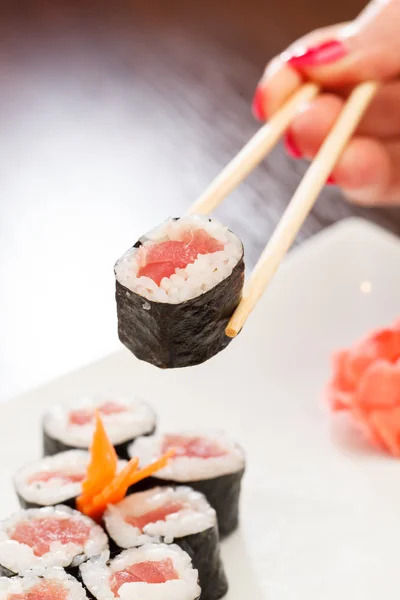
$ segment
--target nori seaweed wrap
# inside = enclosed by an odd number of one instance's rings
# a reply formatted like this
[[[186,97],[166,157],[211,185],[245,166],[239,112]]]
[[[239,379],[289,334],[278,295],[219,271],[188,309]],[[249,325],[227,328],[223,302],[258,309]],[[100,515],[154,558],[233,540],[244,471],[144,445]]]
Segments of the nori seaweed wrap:
[[[169,220],[140,239],[115,265],[117,314],[119,340],[138,358],[161,368],[174,368],[191,366],[203,363],[225,348],[231,340],[225,334],[225,329],[241,297],[244,280],[243,246],[237,236],[215,221],[203,217],[194,216]]]
[[[169,448],[175,448],[177,453],[165,468],[135,486],[135,490],[142,490],[157,486],[171,486],[180,484],[187,485],[204,494],[210,504],[216,510],[220,537],[224,538],[231,533],[238,527],[239,519],[239,504],[242,480],[245,470],[245,458],[243,450],[235,443],[221,435],[213,434],[179,434],[163,436],[157,435],[137,439],[129,448],[130,457],[137,456],[142,466],[149,464]]]
[[[219,533],[221,538],[224,538],[237,529],[239,522],[239,503],[241,488],[241,482],[245,471],[243,467],[241,470],[223,475],[218,476],[211,479],[207,479],[187,482],[192,488],[204,494],[210,504],[216,511],[217,516]],[[154,477],[150,485],[158,480]]]
[[[194,568],[198,570],[200,586],[202,590],[201,600],[219,600],[227,593],[228,584],[220,554],[219,536],[215,510],[210,505],[202,494],[186,486],[159,487],[130,495],[116,505],[108,507],[104,515],[105,528],[110,538],[110,547],[115,551],[131,547],[138,547],[150,541],[177,544],[191,556]]]

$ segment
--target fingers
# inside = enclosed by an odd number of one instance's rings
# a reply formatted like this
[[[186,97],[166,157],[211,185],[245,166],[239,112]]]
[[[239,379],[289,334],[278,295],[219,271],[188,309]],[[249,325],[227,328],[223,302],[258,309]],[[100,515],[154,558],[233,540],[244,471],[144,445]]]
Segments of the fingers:
[[[358,133],[369,136],[375,136],[381,139],[392,139],[400,136],[400,81],[394,81],[386,84],[381,88],[368,109],[358,129]]]
[[[353,202],[366,205],[387,205],[399,203],[400,197],[400,141],[382,141],[366,136],[356,135],[348,145],[332,174],[331,180],[337,185],[341,187],[345,195]],[[290,154],[295,157],[304,157],[310,160],[314,157],[341,110],[341,100],[334,96],[327,95],[317,99],[311,110],[306,110],[298,116],[290,131],[286,142],[286,146]]]
[[[286,137],[286,147],[289,154],[293,157],[303,157],[311,160],[315,155],[334,124],[344,105],[344,101],[335,95],[323,94],[307,105],[298,114],[291,125]]]
[[[315,31],[295,43],[280,56],[274,59],[267,68],[257,89],[255,115],[264,119],[271,116],[305,79],[317,82],[325,89],[334,89],[340,91],[368,79],[390,80],[400,76],[400,0],[373,0],[355,21],[349,24],[344,24]],[[256,106],[260,106],[264,109],[258,112]]]
[[[321,94],[317,99],[302,108],[291,125],[287,138],[287,149],[292,156],[298,156],[302,155],[308,158],[313,157],[324,139],[334,124],[344,105],[345,99],[333,94]],[[381,140],[400,139],[400,82],[394,82],[385,86],[381,89],[372,103],[356,132],[357,135],[375,137]]]
[[[382,143],[372,138],[362,137],[354,137],[344,152],[339,163],[333,173],[333,179],[342,189],[345,195],[355,203],[370,205],[385,203],[392,181],[392,167],[388,148]]]
[[[299,72],[292,68],[277,57],[268,66],[265,72],[263,79],[257,88],[253,101],[252,108],[255,118],[261,121],[268,120],[302,84],[303,79]]]
[[[338,166],[334,172],[334,178],[342,188],[345,195],[356,204],[371,206],[385,206],[398,205],[400,200],[400,141],[384,143],[371,138],[354,138],[346,150]]]
[[[256,118],[261,121],[266,120],[272,116],[300,86],[304,81],[304,76],[301,71],[293,67],[287,62],[285,52],[279,56],[275,57],[267,66],[265,71],[257,87],[253,102],[253,113]],[[337,26],[316,30],[302,39],[315,43],[319,40],[336,36],[342,26]]]
[[[294,120],[286,137],[286,147],[291,156],[312,159],[335,122],[349,92],[357,83],[367,80],[378,80],[384,84],[368,109],[354,137],[347,147],[333,173],[334,181],[342,187],[346,195],[355,202],[367,204],[388,204],[400,201],[400,0],[373,0],[353,23],[327,28],[313,32],[294,44],[269,64],[257,89],[253,109],[256,116],[263,120],[270,118],[301,85],[304,81],[311,80],[317,82],[326,92],[300,111]]]
[[[353,85],[369,79],[378,80],[388,80],[397,76],[400,72],[400,2],[396,0],[375,0],[351,23],[331,32],[327,30],[324,38],[314,43],[310,43],[312,39],[303,39],[290,48],[284,55],[285,60],[304,75],[318,82],[323,86],[338,87]]]

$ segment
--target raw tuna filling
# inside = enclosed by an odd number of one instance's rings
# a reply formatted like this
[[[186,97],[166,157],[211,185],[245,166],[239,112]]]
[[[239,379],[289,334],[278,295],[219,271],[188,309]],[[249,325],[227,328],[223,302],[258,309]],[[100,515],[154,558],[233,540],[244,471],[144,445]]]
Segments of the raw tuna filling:
[[[176,272],[176,269],[182,269],[186,268],[188,264],[194,263],[198,256],[209,254],[224,250],[224,245],[206,232],[202,230],[188,230],[183,233],[182,240],[178,241],[168,241],[141,246],[137,253],[137,259],[139,267],[137,277],[150,277],[158,286],[164,277],[168,278]]]
[[[168,515],[175,514],[181,510],[186,506],[182,503],[178,502],[170,502],[170,503],[148,512],[139,516],[135,516],[127,515],[124,520],[129,524],[142,530],[146,525],[150,523],[154,523],[158,521],[164,521]]]
[[[71,411],[69,415],[69,425],[85,425],[92,422],[95,416],[95,408],[84,408]],[[126,412],[127,408],[125,406],[113,401],[110,401],[105,403],[98,407],[100,414],[104,416],[108,416],[121,413]]]
[[[115,597],[119,597],[118,593],[121,586],[126,583],[143,582],[152,584],[165,583],[166,581],[179,579],[179,577],[170,558],[167,558],[159,561],[135,563],[126,569],[116,572],[110,577],[110,587]]]
[[[59,542],[64,545],[71,543],[81,546],[85,544],[89,537],[90,531],[90,527],[86,524],[80,521],[69,518],[64,519],[45,518],[28,521],[22,521],[18,523],[10,536],[10,539],[31,547],[35,555],[40,557],[49,552],[52,542]]]
[[[29,590],[21,594],[13,594],[9,596],[7,600],[67,600],[68,596],[67,591],[63,585],[56,581],[42,581]]]
[[[162,449],[163,453],[171,448],[175,449],[175,458],[182,457],[202,458],[204,459],[220,457],[226,455],[226,451],[220,447],[217,443],[207,439],[202,438],[198,436],[194,437],[190,437],[175,435],[168,435],[164,437]]]
[[[53,472],[40,472],[31,476],[28,480],[28,484],[37,483],[46,483],[51,481],[54,479],[60,480],[62,484],[74,483],[78,483],[82,482],[85,477],[85,473],[79,474],[69,474],[55,471]]]

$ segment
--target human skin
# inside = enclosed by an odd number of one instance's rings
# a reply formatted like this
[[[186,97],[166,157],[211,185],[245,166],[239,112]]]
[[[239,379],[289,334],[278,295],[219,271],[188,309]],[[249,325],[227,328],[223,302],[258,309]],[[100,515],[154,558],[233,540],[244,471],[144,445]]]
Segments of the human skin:
[[[354,21],[314,31],[296,42],[269,63],[257,87],[253,102],[253,112],[258,119],[265,120],[271,117],[303,82],[309,80],[317,82],[323,91],[317,98],[300,109],[286,134],[285,145],[287,152],[294,158],[304,158],[312,160],[343,107],[350,90],[358,83],[368,80],[378,80],[382,85],[333,172],[330,181],[341,187],[346,197],[356,203],[366,205],[400,205],[400,0],[373,0]]]

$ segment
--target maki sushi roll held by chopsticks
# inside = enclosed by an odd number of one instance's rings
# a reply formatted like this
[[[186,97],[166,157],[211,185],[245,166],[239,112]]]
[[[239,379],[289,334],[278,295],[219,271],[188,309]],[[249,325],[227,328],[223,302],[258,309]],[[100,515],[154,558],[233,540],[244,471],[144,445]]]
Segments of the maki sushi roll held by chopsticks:
[[[143,483],[146,488],[157,485],[168,485],[185,484],[204,494],[210,504],[215,510],[217,515],[219,531],[221,537],[228,535],[238,526],[241,483],[245,469],[245,456],[241,447],[221,434],[215,433],[191,432],[193,433],[178,433],[163,435],[155,435],[139,438],[129,447],[129,455],[138,457],[141,466],[145,466],[150,464],[164,453],[173,448],[174,455],[165,467],[159,470]]]
[[[108,507],[103,518],[112,546],[122,549],[132,547],[139,547],[149,542],[176,543],[191,556],[194,568],[198,570],[202,600],[219,600],[227,593],[228,584],[220,554],[218,527],[215,510],[211,507],[203,495],[187,486],[156,487],[147,491],[130,494],[119,503]]]
[[[150,231],[119,259],[115,266],[118,331],[121,342],[138,358],[161,368],[184,367],[199,364],[209,359],[227,346],[230,340],[225,334],[225,328],[241,297],[244,280],[243,246],[238,237],[216,221],[204,217],[189,216],[170,220]]]

